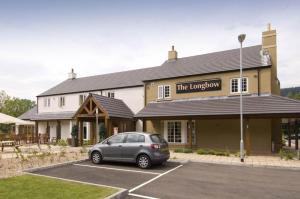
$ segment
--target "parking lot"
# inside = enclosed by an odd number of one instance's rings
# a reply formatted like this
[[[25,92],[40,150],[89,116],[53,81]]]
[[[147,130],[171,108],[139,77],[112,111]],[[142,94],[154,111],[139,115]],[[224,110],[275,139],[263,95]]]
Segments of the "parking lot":
[[[191,163],[193,162],[183,163],[169,162],[164,166],[156,166],[146,170],[142,170],[131,164],[124,164],[108,163],[97,165],[92,164],[88,161],[79,163],[66,165],[32,172],[35,174],[43,175],[65,179],[129,189],[129,194],[128,198],[146,198],[150,199],[161,198],[188,198],[192,199],[205,198],[300,198],[300,170],[289,170],[274,168],[259,168],[199,163]]]

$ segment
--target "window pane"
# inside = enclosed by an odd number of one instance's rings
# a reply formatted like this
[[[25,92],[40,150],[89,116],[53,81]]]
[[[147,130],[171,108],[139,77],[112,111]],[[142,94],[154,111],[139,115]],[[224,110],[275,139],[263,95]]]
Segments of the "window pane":
[[[167,97],[165,98],[170,97],[170,86],[165,86],[164,89],[164,97]]]
[[[181,143],[181,122],[168,122],[168,142],[179,143]]]
[[[168,122],[168,142],[174,142],[174,122]]]
[[[129,143],[144,142],[145,140],[144,136],[143,135],[133,134],[129,134],[128,136],[127,134],[127,138],[126,142]]]
[[[239,90],[239,79],[232,79],[231,82],[231,92],[233,93],[237,93]]]
[[[155,143],[161,143],[165,142],[163,138],[159,137],[161,136],[157,134],[152,134],[154,135],[150,135],[151,140]]]
[[[123,143],[125,136],[125,134],[119,134],[121,135],[117,135],[113,137],[110,139],[109,138],[109,142],[112,144],[117,143]]]
[[[248,84],[247,79],[248,78],[243,78],[242,81],[242,92],[247,92],[248,91],[247,88],[247,82]]]

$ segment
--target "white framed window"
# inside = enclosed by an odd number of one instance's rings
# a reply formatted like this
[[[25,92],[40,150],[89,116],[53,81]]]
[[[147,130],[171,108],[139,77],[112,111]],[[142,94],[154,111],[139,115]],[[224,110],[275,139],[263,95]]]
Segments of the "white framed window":
[[[167,138],[168,142],[173,143],[180,143],[182,142],[181,127],[182,129],[181,125],[181,121],[168,121],[167,124]]]
[[[51,103],[51,98],[44,98],[44,107],[50,107]]]
[[[111,98],[115,98],[115,93],[113,92],[108,92],[108,97]]]
[[[171,96],[171,86],[169,85],[159,85],[158,88],[158,94],[157,98],[159,99],[163,99],[170,98]]]
[[[230,93],[232,94],[236,94],[240,93],[240,87],[241,89],[240,82],[240,78],[234,78],[230,80]],[[243,77],[242,80],[242,93],[248,93],[248,79],[247,77]]]
[[[61,107],[65,106],[65,98],[66,97],[62,96],[60,97],[59,98],[59,107]]]
[[[79,96],[79,105],[82,105],[86,98],[86,95],[82,95],[84,94],[80,95]]]

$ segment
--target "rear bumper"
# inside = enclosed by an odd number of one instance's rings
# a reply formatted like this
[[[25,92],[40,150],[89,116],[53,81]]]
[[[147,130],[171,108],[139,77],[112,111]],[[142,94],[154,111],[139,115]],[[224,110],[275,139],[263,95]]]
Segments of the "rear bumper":
[[[170,153],[154,153],[152,158],[152,162],[155,163],[161,163],[167,161],[170,157]]]

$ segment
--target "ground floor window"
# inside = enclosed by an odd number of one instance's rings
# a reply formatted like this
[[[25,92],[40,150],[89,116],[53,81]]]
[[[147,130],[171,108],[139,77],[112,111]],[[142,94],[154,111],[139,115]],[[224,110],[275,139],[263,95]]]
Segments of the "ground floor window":
[[[179,121],[168,121],[167,126],[167,136],[168,142],[173,143],[180,143],[182,142],[181,131],[181,122]]]

